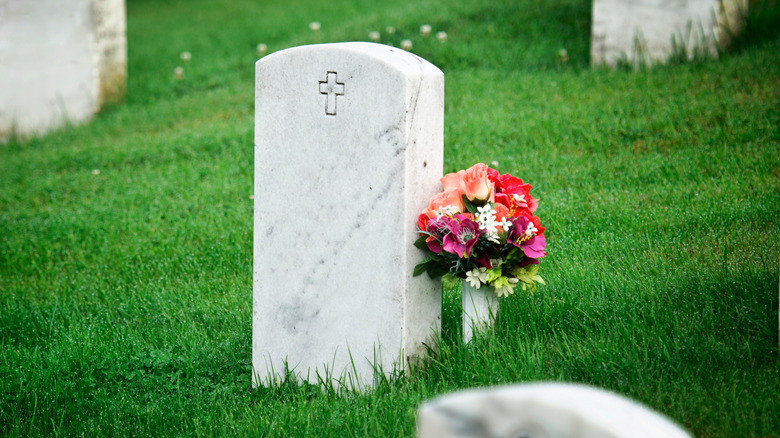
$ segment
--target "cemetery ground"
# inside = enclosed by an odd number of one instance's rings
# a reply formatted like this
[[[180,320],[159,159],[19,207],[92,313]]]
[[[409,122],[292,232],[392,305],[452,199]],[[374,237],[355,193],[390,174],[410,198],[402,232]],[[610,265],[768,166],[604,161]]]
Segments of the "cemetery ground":
[[[775,2],[756,3],[745,36],[716,61],[701,60],[636,71],[589,68],[590,1],[539,2],[524,0],[421,2],[195,1],[128,1],[128,102],[104,111],[89,125],[70,128],[42,137],[0,145],[0,434],[7,436],[412,436],[419,403],[457,389],[536,381],[583,382],[623,394],[665,414],[697,436],[776,436],[780,427],[780,357],[778,351],[778,253],[780,238],[780,20]],[[466,346],[461,344],[458,285],[445,281],[441,338],[426,367],[378,381],[375,389],[361,394],[286,381],[277,386],[251,390],[252,228],[254,64],[260,42],[271,51],[308,43],[367,40],[370,31],[379,31],[382,44],[411,40],[413,51],[445,71],[445,172],[484,162],[533,184],[550,252],[539,271],[548,283],[535,294],[518,293],[503,301],[494,330]],[[296,204],[309,201],[304,193],[290,201],[290,221],[295,222]],[[420,36],[421,24],[433,26],[431,37]],[[446,42],[434,35],[445,30]]]

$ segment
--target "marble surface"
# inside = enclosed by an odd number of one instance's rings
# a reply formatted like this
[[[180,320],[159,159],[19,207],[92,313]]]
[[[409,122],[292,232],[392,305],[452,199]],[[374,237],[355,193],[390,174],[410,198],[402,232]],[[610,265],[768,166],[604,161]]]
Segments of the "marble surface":
[[[418,438],[490,437],[563,438],[691,438],[688,433],[663,416],[625,397],[589,386],[559,383],[531,383],[487,389],[467,390],[446,395],[423,404],[418,411]]]
[[[89,120],[104,102],[116,102],[124,97],[126,77],[126,41],[124,0],[0,0],[0,85],[0,141],[14,134],[22,136],[44,133],[67,123],[77,123]]]
[[[747,13],[747,0],[594,0],[592,12],[592,29],[591,62],[595,65],[605,64],[613,66],[622,61],[647,65],[666,61],[672,52],[672,36],[676,37],[678,41],[685,41],[688,55],[692,56],[697,49],[712,56],[717,56],[717,44],[728,44],[730,35],[740,32],[743,14]]]
[[[316,384],[318,376],[340,386],[371,386],[375,368],[387,373],[418,358],[438,328],[441,316],[441,286],[426,276],[412,277],[413,268],[425,255],[414,246],[417,215],[438,190],[443,170],[443,74],[437,67],[408,52],[375,43],[340,43],[297,47],[268,55],[256,63],[256,80],[253,349],[254,384],[267,384],[287,367],[303,379]]]

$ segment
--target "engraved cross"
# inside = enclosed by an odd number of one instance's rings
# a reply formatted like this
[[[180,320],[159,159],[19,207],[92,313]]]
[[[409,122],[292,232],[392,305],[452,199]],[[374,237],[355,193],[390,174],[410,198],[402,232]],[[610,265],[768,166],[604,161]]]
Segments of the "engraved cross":
[[[337,96],[344,96],[344,83],[337,81],[337,72],[328,71],[327,76],[325,81],[319,81],[319,90],[320,94],[327,95],[326,112],[327,115],[336,115],[336,100]]]

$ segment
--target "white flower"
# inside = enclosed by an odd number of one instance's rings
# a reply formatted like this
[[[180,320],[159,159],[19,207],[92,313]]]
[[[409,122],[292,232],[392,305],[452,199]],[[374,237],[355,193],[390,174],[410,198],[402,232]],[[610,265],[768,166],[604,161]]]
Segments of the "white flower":
[[[321,25],[319,22],[315,21],[313,23],[312,21],[309,25],[310,30],[315,31],[315,32],[320,30],[321,29]]]
[[[513,197],[518,203],[525,202],[525,196],[521,194],[514,194]]]
[[[180,53],[180,58],[184,61],[190,61],[191,57],[191,53],[187,51]]]
[[[447,39],[447,33],[443,31],[441,31],[436,34],[436,38],[441,42],[445,42]]]
[[[377,31],[373,31],[368,34],[370,40],[377,42],[380,40],[380,33]]]
[[[180,80],[183,78],[184,69],[181,67],[179,66],[174,69],[174,73],[175,79]]]
[[[267,52],[267,45],[262,43],[257,45],[257,50],[258,54],[262,57],[263,55],[264,57]]]
[[[525,232],[526,235],[529,236],[538,231],[538,230],[534,225],[533,223],[529,222],[528,226]]]
[[[410,40],[406,39],[401,41],[401,48],[404,50],[408,51],[412,49],[412,43]]]
[[[500,237],[498,233],[499,232],[496,232],[495,228],[491,228],[487,230],[487,240],[493,243],[499,244],[500,242]]]
[[[388,26],[386,29],[386,33],[391,34],[393,34],[395,32],[395,28],[392,26]]]
[[[493,167],[497,167],[499,166],[499,162],[494,160],[491,163],[491,164]]]
[[[484,216],[485,215],[490,215],[494,216],[496,215],[496,211],[490,204],[486,204],[486,205],[481,207],[477,207],[478,215]]]
[[[565,63],[569,59],[567,51],[565,48],[561,48],[558,53],[560,60]]]
[[[92,172],[93,175],[98,175],[100,174],[100,170],[98,169],[93,169]]]
[[[506,217],[502,219],[502,220],[498,225],[502,227],[505,232],[509,230],[513,224],[512,223],[511,221],[508,221]]]
[[[477,207],[477,213],[475,217],[480,229],[488,231],[488,240],[496,242],[497,237],[490,236],[495,233],[495,228],[501,225],[496,220],[496,210],[491,207],[489,203],[484,206],[482,207]]]
[[[504,261],[500,258],[496,259],[489,259],[492,267],[495,268],[502,266],[503,262]]]
[[[475,268],[471,271],[466,272],[466,280],[470,285],[476,289],[480,289],[482,282],[480,276],[480,270]],[[483,276],[484,279],[484,273]]]
[[[428,37],[430,34],[432,30],[432,28],[430,25],[426,24],[425,24],[420,27],[420,28],[421,35],[424,37]]]

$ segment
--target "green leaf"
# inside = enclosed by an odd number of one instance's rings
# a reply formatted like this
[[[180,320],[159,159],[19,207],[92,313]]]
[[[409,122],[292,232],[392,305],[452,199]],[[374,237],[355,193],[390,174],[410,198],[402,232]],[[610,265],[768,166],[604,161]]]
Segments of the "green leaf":
[[[475,215],[477,214],[477,206],[471,202],[465,194],[464,193],[461,197],[463,203],[465,208],[467,209],[467,211]]]
[[[500,267],[496,268],[492,268],[486,271],[485,280],[485,282],[489,283],[493,283],[496,280],[501,277],[502,272]]]
[[[522,260],[525,255],[523,251],[519,248],[515,248],[511,251],[510,251],[505,260],[505,262],[509,262],[518,261]]]
[[[428,274],[430,278],[435,279],[443,276],[449,273],[449,269],[445,265],[438,263],[430,263],[428,266]]]
[[[423,261],[421,262],[416,265],[413,271],[413,276],[418,276],[420,275],[428,269],[428,264],[433,261],[428,257]]]
[[[544,280],[537,274],[540,265],[529,265],[525,267],[517,267],[511,270],[511,274],[515,276],[520,282],[524,291],[528,287],[532,293],[536,291],[537,287],[536,283],[545,284]]]
[[[428,249],[426,242],[427,236],[425,235],[420,235],[414,243],[414,246],[420,249],[425,250],[427,251]]]

